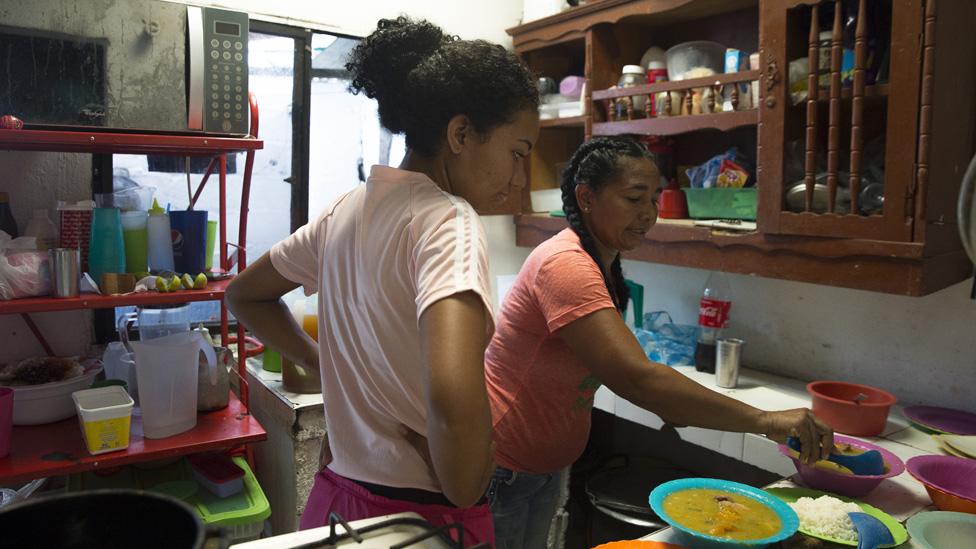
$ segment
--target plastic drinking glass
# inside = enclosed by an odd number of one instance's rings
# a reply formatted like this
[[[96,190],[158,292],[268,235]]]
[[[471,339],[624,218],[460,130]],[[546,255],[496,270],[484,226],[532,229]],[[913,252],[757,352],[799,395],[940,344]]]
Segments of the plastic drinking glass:
[[[214,220],[208,220],[207,224],[205,262],[205,270],[210,271],[213,266],[213,261],[216,242],[217,230],[218,222]]]
[[[95,208],[93,212],[89,252],[89,272],[95,282],[100,282],[103,273],[126,273],[125,249],[120,210],[116,208]]]
[[[126,273],[140,273],[148,270],[148,232],[147,228],[148,216],[148,211],[131,211],[121,213],[126,264]]]
[[[169,212],[173,243],[174,266],[177,272],[194,274],[203,272],[205,268],[207,221],[207,210],[185,210],[183,211],[173,211]]]

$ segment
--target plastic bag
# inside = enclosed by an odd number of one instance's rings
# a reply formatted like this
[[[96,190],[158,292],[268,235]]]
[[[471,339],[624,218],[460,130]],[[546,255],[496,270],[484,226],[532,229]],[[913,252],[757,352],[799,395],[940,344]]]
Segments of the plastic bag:
[[[703,164],[685,169],[691,188],[712,188],[718,186],[718,178],[722,171],[723,162],[727,161],[732,163],[746,174],[746,181],[755,181],[753,174],[753,165],[750,160],[742,155],[736,147],[732,147],[724,153],[714,156]]]
[[[8,300],[27,297],[41,296],[50,294],[51,288],[48,252],[36,250],[36,239],[32,237],[11,238],[6,232],[0,231],[0,300]]]
[[[0,250],[0,300],[8,300],[20,298],[41,296],[50,294],[51,289],[48,256],[47,252],[9,250]]]
[[[656,311],[644,314],[643,329],[635,329],[635,334],[646,355],[652,361],[671,366],[694,366],[694,358],[699,330],[698,326],[674,324],[667,311]]]

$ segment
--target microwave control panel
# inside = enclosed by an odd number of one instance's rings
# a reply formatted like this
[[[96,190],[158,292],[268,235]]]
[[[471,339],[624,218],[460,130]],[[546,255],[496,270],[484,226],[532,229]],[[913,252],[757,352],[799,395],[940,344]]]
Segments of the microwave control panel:
[[[203,99],[202,120],[205,132],[240,134],[247,134],[249,125],[248,88],[248,43],[249,21],[246,13],[210,8],[202,8],[203,33]]]

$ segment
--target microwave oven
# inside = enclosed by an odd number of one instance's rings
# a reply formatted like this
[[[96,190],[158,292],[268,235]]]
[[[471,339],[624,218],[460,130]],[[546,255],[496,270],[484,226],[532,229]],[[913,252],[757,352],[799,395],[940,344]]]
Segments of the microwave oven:
[[[205,133],[223,135],[247,135],[249,122],[248,91],[248,15],[242,12],[152,0],[3,0],[0,4],[0,115],[10,114],[23,120],[27,128],[128,131],[152,133]]]

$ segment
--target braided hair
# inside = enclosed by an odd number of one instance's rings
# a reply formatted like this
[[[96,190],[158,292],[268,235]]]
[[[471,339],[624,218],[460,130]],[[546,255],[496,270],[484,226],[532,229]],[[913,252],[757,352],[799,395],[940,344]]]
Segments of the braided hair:
[[[595,191],[599,191],[601,187],[617,173],[618,161],[621,157],[644,158],[654,161],[654,157],[640,144],[631,138],[609,137],[599,137],[587,141],[576,150],[562,174],[561,188],[563,208],[570,226],[579,237],[583,248],[593,259],[599,268],[612,299],[618,310],[624,312],[631,293],[623,277],[619,252],[612,262],[609,273],[605,271],[597,253],[596,242],[583,220],[582,213],[576,195],[576,187],[580,184],[585,184]]]

